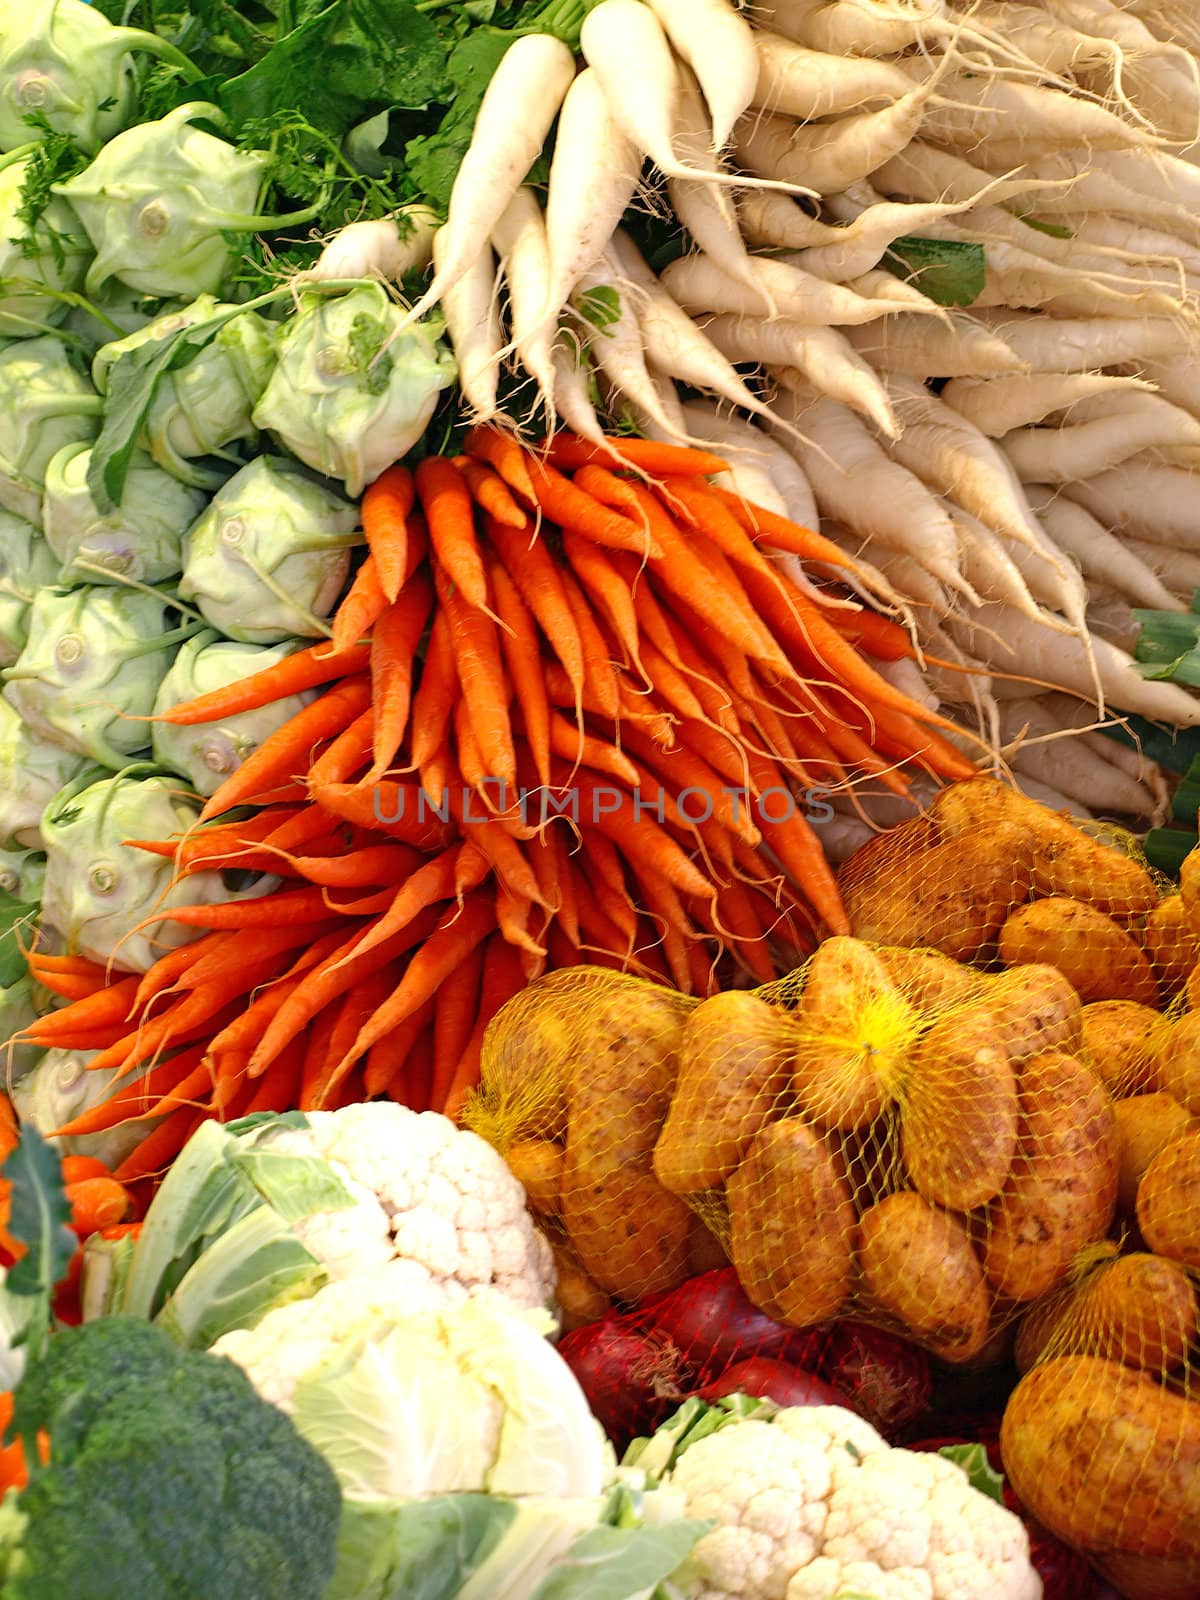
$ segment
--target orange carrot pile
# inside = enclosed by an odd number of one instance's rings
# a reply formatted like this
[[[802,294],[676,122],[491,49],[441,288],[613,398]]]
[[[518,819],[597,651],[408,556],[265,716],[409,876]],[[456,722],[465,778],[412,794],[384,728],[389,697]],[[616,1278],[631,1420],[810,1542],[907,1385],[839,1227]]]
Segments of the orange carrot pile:
[[[235,868],[281,874],[287,883],[269,897],[165,912],[201,935],[140,976],[95,985],[84,972],[54,974],[72,1004],[32,1025],[29,1040],[97,1052],[91,1066],[121,1069],[115,1095],[62,1130],[81,1134],[144,1117],[149,1133],[115,1178],[129,1182],[164,1168],[203,1117],[328,1107],[379,1094],[453,1113],[476,1077],[483,1028],[502,1003],[546,967],[601,961],[703,994],[738,970],[764,981],[811,949],[822,930],[849,931],[832,873],[805,813],[805,791],[829,792],[865,772],[902,793],[910,766],[953,780],[974,770],[941,732],[952,726],[899,691],[869,663],[912,654],[902,628],[784,578],[771,551],[846,569],[850,560],[820,536],[744,503],[707,482],[725,463],[704,452],[623,439],[606,449],[561,435],[537,455],[503,432],[482,427],[467,435],[465,456],[388,469],[366,492],[361,513],[369,551],[333,622],[333,637],[241,682],[165,713],[175,724],[217,720],[317,684],[326,691],[257,749],[204,806],[200,825],[183,839],[140,843],[173,856],[178,873]]]

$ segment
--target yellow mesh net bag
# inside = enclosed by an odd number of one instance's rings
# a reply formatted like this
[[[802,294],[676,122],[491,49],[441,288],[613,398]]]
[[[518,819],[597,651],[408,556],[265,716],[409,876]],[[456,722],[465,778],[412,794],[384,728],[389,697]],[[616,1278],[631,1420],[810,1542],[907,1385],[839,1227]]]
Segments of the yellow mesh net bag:
[[[770,985],[696,1000],[609,970],[573,968],[537,982],[502,1010],[485,1038],[481,1081],[463,1120],[500,1149],[524,1183],[574,1283],[629,1303],[729,1259],[751,1301],[775,1318],[802,1328],[849,1315],[897,1330],[952,1367],[1015,1359],[1024,1373],[1004,1418],[1005,1467],[1033,1515],[1097,1562],[1132,1600],[1196,1600],[1200,1595],[1200,1411],[1196,1282],[1200,1258],[1200,854],[1186,865],[1179,892],[1154,877],[1126,838],[1096,835],[986,779],[946,790],[926,817],[883,835],[847,862],[840,876],[854,935],[827,939],[803,967]]]

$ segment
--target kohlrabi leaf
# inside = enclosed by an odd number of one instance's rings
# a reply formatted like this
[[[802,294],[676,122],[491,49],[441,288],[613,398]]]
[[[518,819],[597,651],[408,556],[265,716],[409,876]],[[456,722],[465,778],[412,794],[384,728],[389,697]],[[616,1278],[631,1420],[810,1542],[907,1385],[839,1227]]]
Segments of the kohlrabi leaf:
[[[938,1453],[964,1471],[972,1488],[1003,1505],[1003,1476],[991,1467],[985,1447],[980,1443],[943,1446]]]
[[[36,1360],[44,1350],[51,1326],[51,1300],[55,1286],[66,1273],[79,1243],[70,1227],[71,1211],[63,1183],[60,1153],[28,1124],[21,1129],[19,1140],[0,1168],[0,1176],[10,1187],[8,1230],[13,1239],[26,1247],[24,1255],[7,1270],[4,1287],[8,1294],[34,1300],[34,1308],[26,1324],[14,1335],[13,1344],[27,1344],[31,1357]]]
[[[968,306],[976,300],[985,286],[986,262],[983,246],[971,242],[935,239],[915,235],[900,237],[893,241],[879,264],[894,275],[910,283],[935,303],[945,306]]]

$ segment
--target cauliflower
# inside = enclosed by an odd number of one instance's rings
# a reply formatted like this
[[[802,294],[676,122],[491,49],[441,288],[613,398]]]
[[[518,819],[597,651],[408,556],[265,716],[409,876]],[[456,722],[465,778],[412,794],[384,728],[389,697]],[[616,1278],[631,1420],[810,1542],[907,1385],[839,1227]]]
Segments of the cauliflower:
[[[765,1411],[703,1434],[682,1450],[666,1481],[683,1494],[685,1516],[713,1519],[718,1525],[697,1543],[692,1563],[697,1576],[690,1600],[837,1600],[842,1595],[870,1596],[872,1600],[1041,1600],[1042,1583],[1030,1561],[1028,1537],[1020,1518],[973,1487],[962,1467],[943,1457],[891,1448],[868,1423],[838,1406],[784,1408],[765,1421]]]
[[[293,1223],[293,1231],[335,1280],[374,1274],[397,1257],[421,1265],[432,1277],[465,1289],[490,1284],[519,1307],[544,1307],[553,1300],[555,1276],[550,1245],[535,1228],[527,1210],[523,1188],[494,1149],[475,1134],[458,1128],[442,1114],[414,1111],[389,1101],[352,1104],[336,1112],[307,1112],[307,1128],[283,1128],[270,1138],[268,1150],[325,1159],[355,1198],[353,1207],[314,1213]]]

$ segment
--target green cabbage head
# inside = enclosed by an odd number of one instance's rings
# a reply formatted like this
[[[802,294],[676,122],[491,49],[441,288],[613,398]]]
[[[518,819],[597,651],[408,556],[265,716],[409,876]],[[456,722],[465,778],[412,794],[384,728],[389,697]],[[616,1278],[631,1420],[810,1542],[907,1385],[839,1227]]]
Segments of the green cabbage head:
[[[182,727],[159,721],[152,724],[152,747],[155,762],[186,777],[198,794],[210,797],[261,743],[313,699],[316,691],[308,691],[214,722]],[[279,662],[300,647],[296,640],[267,647],[224,639],[208,629],[183,643],[160,687],[154,708],[157,715],[196,696],[226,687]]]
[[[254,214],[267,160],[265,153],[247,152],[191,124],[199,115],[220,116],[214,107],[191,102],[170,112],[166,117],[129,128],[107,143],[86,170],[54,188],[74,206],[97,254],[84,280],[88,295],[97,294],[113,278],[150,295],[189,297],[218,290],[233,263],[235,250],[228,233],[252,230],[265,220]]]
[[[65,446],[48,464],[43,508],[44,539],[61,565],[55,581],[63,585],[117,583],[130,578],[149,585],[177,575],[182,569],[181,549],[184,533],[203,508],[207,495],[167,474],[144,451],[133,452],[119,508],[107,514],[100,511],[89,492],[87,478],[92,447],[84,443]]]
[[[160,684],[181,641],[196,628],[171,626],[171,603],[155,592],[90,586],[68,589],[53,587],[40,590],[30,610],[28,642],[13,666],[4,669],[5,697],[34,733],[114,770],[126,765],[130,755],[150,747],[149,718]]]
[[[98,433],[102,402],[89,381],[74,366],[62,341],[50,335],[16,341],[0,348],[0,446],[0,505],[35,524],[39,523],[46,466],[54,454],[66,444],[93,440]]]
[[[276,360],[272,333],[267,323],[253,311],[232,318],[190,362],[159,380],[139,442],[163,468],[184,482],[215,489],[228,474],[197,459],[214,455],[235,463],[240,459],[228,449],[231,444],[258,436],[258,429],[251,419],[254,407],[265,388]],[[92,379],[101,393],[107,393],[111,369],[121,357],[153,341],[232,309],[209,295],[202,295],[185,308],[160,316],[124,338],[105,344],[97,351],[92,364]]]
[[[373,280],[338,296],[309,292],[301,296],[299,313],[283,323],[278,338],[278,365],[253,415],[257,425],[272,432],[295,456],[326,476],[342,480],[346,493],[355,497],[389,465],[408,452],[421,437],[433,413],[439,393],[454,382],[457,370],[453,357],[428,324],[415,323],[388,344],[406,312]]]
[[[234,640],[250,643],[277,643],[290,636],[321,637],[326,631],[321,620],[330,615],[348,574],[351,547],[362,542],[357,508],[287,459],[261,456],[240,470],[219,490],[186,537],[184,574],[178,586],[179,597],[192,601],[211,625]]]

